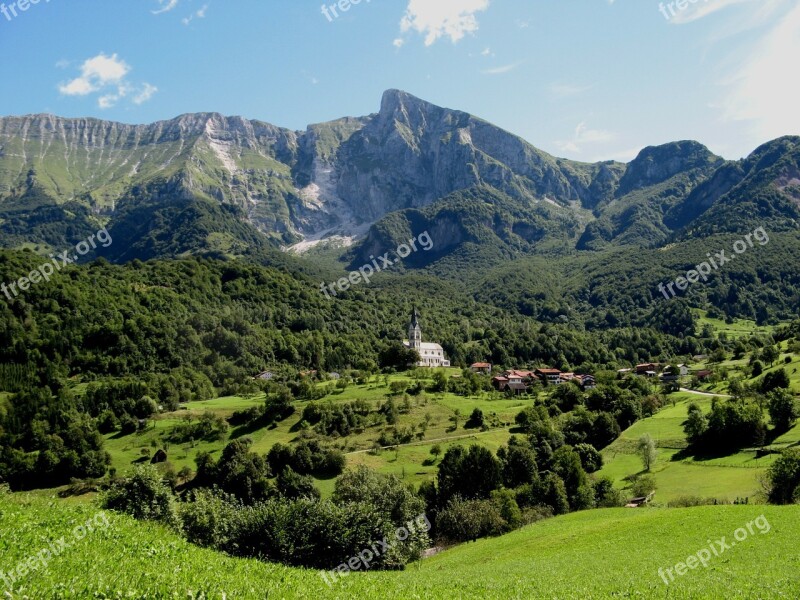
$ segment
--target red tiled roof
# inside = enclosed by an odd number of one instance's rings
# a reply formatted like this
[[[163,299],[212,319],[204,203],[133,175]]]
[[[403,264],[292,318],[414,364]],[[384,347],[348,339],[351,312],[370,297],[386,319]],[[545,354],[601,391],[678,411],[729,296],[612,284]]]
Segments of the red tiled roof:
[[[483,362],[479,362],[471,365],[472,368],[490,368],[492,364]]]

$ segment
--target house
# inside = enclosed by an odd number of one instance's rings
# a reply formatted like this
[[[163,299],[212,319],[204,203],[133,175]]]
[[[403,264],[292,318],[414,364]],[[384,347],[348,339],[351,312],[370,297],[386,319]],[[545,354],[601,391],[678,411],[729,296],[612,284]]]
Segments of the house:
[[[665,368],[660,377],[662,382],[676,382],[680,380],[680,378],[687,376],[689,371],[687,366],[683,364],[676,366],[676,371],[675,369],[673,373],[673,368],[669,366]]]
[[[270,371],[264,371],[253,378],[255,379],[268,381],[274,378],[274,373]]]
[[[476,373],[491,374],[492,365],[490,363],[482,362],[478,362],[471,365],[470,368],[472,371]]]
[[[504,391],[508,385],[509,381],[507,377],[501,376],[496,376],[492,378],[492,385],[499,391]]]
[[[713,375],[713,372],[709,370],[702,370],[695,373],[696,377],[701,380],[704,380],[708,378]]]
[[[581,385],[584,390],[593,389],[596,387],[596,381],[594,376],[590,375],[576,375],[576,379]]]
[[[337,372],[330,372],[328,375],[329,379],[332,380],[337,381],[341,379],[341,375]]]
[[[441,345],[437,343],[426,343],[422,341],[422,333],[419,321],[419,314],[415,307],[412,312],[408,330],[409,340],[403,340],[404,347],[416,350],[420,356],[420,360],[416,366],[433,368],[436,367],[450,367],[450,362],[447,358]]]
[[[547,382],[548,384],[552,384],[557,385],[560,381],[561,373],[558,369],[545,368],[541,369],[535,369],[535,375],[542,380]]]
[[[635,370],[636,375],[645,375],[652,372],[654,377],[659,365],[655,363],[645,363],[636,365]]]
[[[559,379],[559,383],[566,383],[576,379],[576,375],[573,373],[561,373]]]
[[[510,382],[507,384],[507,388],[513,391],[515,395],[523,394],[527,393],[528,389],[527,385],[521,382]]]

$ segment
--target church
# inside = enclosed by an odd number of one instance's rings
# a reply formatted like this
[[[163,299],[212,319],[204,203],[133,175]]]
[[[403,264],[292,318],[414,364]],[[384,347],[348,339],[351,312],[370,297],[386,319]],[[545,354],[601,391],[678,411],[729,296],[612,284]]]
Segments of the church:
[[[402,341],[405,347],[417,350],[421,359],[416,365],[420,367],[450,367],[450,362],[446,357],[442,346],[436,343],[426,342],[422,342],[422,333],[419,321],[419,315],[415,307],[412,312],[411,319],[408,329],[408,333],[409,339]]]

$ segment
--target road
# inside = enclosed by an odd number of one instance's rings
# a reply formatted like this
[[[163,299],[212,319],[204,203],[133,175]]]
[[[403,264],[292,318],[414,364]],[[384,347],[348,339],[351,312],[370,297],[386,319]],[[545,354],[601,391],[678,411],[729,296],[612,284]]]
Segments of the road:
[[[693,390],[686,388],[680,388],[680,391],[683,392],[690,393],[703,396],[710,397],[730,398],[731,396],[726,394],[716,393],[711,393]]]

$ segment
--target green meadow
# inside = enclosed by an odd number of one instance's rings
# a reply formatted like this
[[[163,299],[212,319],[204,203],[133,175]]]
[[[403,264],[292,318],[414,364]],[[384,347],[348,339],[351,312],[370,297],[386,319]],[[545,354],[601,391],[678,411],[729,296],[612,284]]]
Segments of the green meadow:
[[[120,599],[363,599],[553,599],[669,598],[674,599],[783,599],[800,597],[800,558],[795,549],[800,530],[800,506],[723,506],[682,509],[612,509],[585,511],[542,521],[501,537],[457,546],[411,565],[405,571],[353,573],[328,586],[317,572],[231,557],[191,545],[163,526],[135,521],[126,516],[108,513],[109,527],[97,529],[78,542],[73,536],[74,528],[97,515],[97,509],[89,503],[66,502],[40,494],[0,494],[0,528],[2,532],[0,570],[7,572],[63,536],[72,546],[20,579],[11,589],[0,580],[0,587],[8,600]],[[708,562],[665,584],[658,571],[672,568],[724,536],[730,543],[736,531],[764,515],[767,527],[753,528],[753,534]]]

